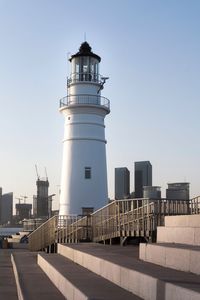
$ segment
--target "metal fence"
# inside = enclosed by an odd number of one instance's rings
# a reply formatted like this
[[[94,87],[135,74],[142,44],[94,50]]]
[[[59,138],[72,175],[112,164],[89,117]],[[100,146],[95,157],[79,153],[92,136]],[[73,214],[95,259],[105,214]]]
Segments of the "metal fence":
[[[187,200],[172,200],[162,199],[158,200],[148,199],[137,199],[115,200],[102,208],[87,216],[76,216],[72,215],[64,216],[55,216],[44,223],[29,235],[29,248],[31,251],[35,251],[43,249],[53,244],[60,242],[69,243],[71,242],[76,243],[82,241],[88,241],[99,242],[119,237],[141,237],[150,238],[155,233],[157,226],[164,225],[164,216],[174,215],[195,214],[200,213],[200,196],[189,201]]]

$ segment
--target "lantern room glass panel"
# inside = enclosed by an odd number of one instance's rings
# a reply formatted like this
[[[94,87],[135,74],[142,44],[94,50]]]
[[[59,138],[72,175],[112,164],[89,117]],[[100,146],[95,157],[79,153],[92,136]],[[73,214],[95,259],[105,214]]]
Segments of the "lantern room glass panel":
[[[88,56],[80,56],[72,59],[72,70],[71,68],[72,73],[71,76],[72,82],[83,81],[89,81],[98,82],[99,74],[99,62],[96,58]]]

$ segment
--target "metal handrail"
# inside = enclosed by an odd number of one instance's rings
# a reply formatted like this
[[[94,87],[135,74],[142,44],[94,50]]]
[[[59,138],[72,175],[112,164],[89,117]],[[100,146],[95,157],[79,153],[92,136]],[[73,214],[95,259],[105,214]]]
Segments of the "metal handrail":
[[[54,216],[39,227],[29,236],[29,249],[32,251],[36,251],[45,248],[54,243],[61,242],[77,242],[83,240],[89,240],[94,242],[98,242],[107,239],[111,239],[115,237],[128,236],[139,236],[150,237],[157,227],[157,226],[164,225],[164,217],[169,215],[200,214],[200,196],[199,196],[190,200],[176,200],[162,199],[158,200],[146,199],[136,199],[116,200],[112,202],[88,216],[76,216],[72,215],[64,216]]]
[[[109,110],[110,108],[110,102],[107,98],[97,95],[83,94],[80,94],[76,95],[70,95],[66,96],[61,99],[60,100],[60,108],[67,106],[76,105],[89,105],[102,106]]]
[[[84,72],[80,73],[77,72],[73,73],[67,79],[67,86],[68,86],[73,83],[82,82],[91,82],[101,84],[102,82],[102,76],[93,72]]]

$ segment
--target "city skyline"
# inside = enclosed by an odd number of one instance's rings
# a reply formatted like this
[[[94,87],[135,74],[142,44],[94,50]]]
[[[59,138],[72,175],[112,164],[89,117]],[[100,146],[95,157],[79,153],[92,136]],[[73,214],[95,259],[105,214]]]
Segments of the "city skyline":
[[[70,54],[75,53],[85,38],[95,52],[102,57],[100,74],[110,77],[101,95],[108,98],[111,103],[111,113],[106,121],[107,156],[109,197],[114,198],[114,169],[118,167],[127,167],[131,173],[131,192],[134,186],[133,170],[135,161],[151,161],[153,168],[153,185],[162,186],[162,196],[168,182],[191,182],[190,191],[191,197],[199,195],[198,167],[200,163],[200,143],[198,137],[200,129],[198,114],[200,108],[199,95],[200,62],[199,55],[200,42],[199,33],[200,22],[199,18],[200,6],[199,1],[169,1],[165,3],[161,1],[127,1],[123,4],[119,1],[102,1],[100,6],[98,2],[90,1],[72,3],[68,1],[24,1],[17,2],[0,0],[0,30],[1,36],[0,63],[1,67],[0,74],[1,85],[0,94],[1,108],[0,129],[1,149],[0,162],[1,166],[0,185],[5,193],[13,192],[15,197],[27,194],[27,203],[32,203],[32,197],[36,192],[36,181],[35,164],[37,164],[41,178],[45,174],[43,170],[46,166],[50,185],[50,193],[57,193],[54,209],[58,207],[58,196],[61,172],[63,128],[63,118],[59,111],[59,99],[66,95],[66,78],[70,72],[67,60]]]

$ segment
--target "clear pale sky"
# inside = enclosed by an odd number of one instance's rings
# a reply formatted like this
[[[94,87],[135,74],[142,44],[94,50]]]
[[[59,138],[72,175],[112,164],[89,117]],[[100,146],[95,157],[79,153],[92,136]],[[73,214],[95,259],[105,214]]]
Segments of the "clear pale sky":
[[[153,185],[161,185],[163,198],[168,182],[191,182],[191,198],[200,194],[199,178],[200,158],[200,40],[200,1],[196,0],[123,0],[88,0],[82,1],[54,0],[0,0],[0,103],[1,107],[0,126],[0,184],[4,193],[14,191],[14,198],[25,194],[30,198],[26,201],[32,203],[32,195],[36,193],[36,181],[35,164],[37,163],[40,176],[45,176],[44,169],[46,166],[50,183],[50,193],[57,193],[53,207],[58,209],[58,195],[62,158],[62,141],[64,130],[64,118],[58,111],[60,98],[66,96],[66,78],[69,73],[68,55],[77,52],[80,45],[84,40],[84,33],[94,52],[101,56],[101,74],[110,78],[101,94],[111,100],[111,113],[106,119],[107,155],[109,195],[112,199],[114,192],[114,168],[126,166],[131,172],[131,190],[133,190],[133,179],[134,161],[149,160],[153,166]]]

